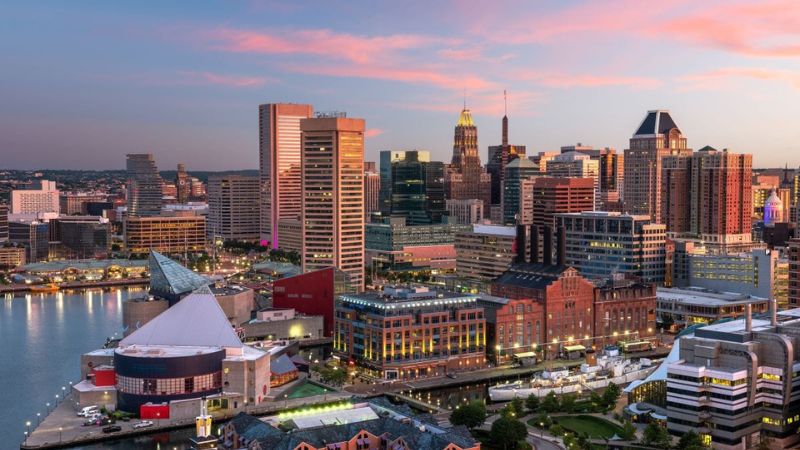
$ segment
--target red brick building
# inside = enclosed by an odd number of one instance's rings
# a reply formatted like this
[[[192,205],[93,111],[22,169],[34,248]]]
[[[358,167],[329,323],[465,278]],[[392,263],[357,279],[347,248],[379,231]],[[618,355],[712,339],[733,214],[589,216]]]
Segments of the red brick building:
[[[655,335],[656,286],[652,284],[646,284],[638,283],[627,280],[611,280],[607,285],[595,288],[594,293],[594,306],[595,316],[594,320],[595,338],[594,343],[596,347],[615,344],[620,340],[631,341],[643,341]]]

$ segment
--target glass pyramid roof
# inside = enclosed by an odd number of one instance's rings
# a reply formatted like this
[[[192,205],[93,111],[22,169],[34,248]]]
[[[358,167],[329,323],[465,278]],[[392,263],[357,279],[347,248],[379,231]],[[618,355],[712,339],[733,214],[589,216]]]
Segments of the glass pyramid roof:
[[[206,287],[212,283],[209,280],[202,276],[183,266],[177,262],[155,251],[151,251],[149,258],[149,268],[151,277],[150,282],[150,290],[155,294],[165,295],[166,294],[177,296],[188,293],[205,286]]]

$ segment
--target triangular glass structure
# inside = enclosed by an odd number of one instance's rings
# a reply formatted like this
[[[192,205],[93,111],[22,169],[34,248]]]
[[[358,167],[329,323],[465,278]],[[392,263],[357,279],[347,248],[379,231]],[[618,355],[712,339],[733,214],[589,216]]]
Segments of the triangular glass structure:
[[[211,281],[187,268],[175,261],[155,251],[151,251],[149,258],[150,284],[150,293],[157,296],[167,299],[171,305],[175,304],[182,296],[202,287],[211,285]]]

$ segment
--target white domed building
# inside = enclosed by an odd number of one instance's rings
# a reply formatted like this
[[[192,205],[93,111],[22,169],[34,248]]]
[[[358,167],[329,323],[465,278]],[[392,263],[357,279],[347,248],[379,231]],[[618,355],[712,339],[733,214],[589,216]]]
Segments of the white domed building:
[[[777,194],[776,190],[773,188],[770,195],[765,202],[763,218],[765,226],[770,226],[784,221],[783,212],[783,203]]]

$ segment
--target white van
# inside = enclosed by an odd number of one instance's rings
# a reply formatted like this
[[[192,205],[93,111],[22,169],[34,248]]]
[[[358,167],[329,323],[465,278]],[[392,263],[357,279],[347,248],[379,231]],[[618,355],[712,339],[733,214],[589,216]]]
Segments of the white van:
[[[88,406],[83,408],[79,411],[78,411],[77,415],[81,417],[91,416],[94,413],[100,412],[98,406],[94,405],[91,406]]]

